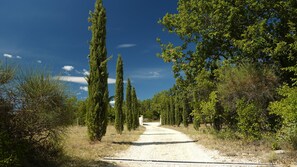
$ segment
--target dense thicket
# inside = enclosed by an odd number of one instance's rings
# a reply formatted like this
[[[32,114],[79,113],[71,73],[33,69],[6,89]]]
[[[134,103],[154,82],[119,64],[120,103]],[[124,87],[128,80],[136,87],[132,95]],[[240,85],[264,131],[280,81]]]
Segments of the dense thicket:
[[[102,137],[105,135],[107,126],[107,118],[109,103],[108,83],[107,82],[108,78],[107,67],[107,61],[106,38],[106,13],[101,0],[96,0],[94,12],[91,12],[89,20],[91,24],[90,29],[92,32],[92,38],[90,42],[90,53],[89,58],[90,70],[90,74],[87,79],[88,83],[88,99],[86,121],[88,128],[88,132],[90,140],[94,141],[96,140],[101,141]]]
[[[171,42],[164,43],[159,39],[162,51],[158,56],[166,62],[172,63],[172,68],[176,78],[176,85],[170,92],[157,94],[151,101],[150,106],[158,106],[161,114],[162,124],[172,124],[168,119],[168,115],[174,114],[178,115],[178,112],[166,108],[169,99],[168,95],[180,99],[179,103],[184,112],[187,107],[191,113],[188,117],[183,113],[183,121],[186,127],[187,122],[193,122],[197,130],[202,123],[213,128],[219,132],[226,129],[235,132],[244,138],[257,139],[268,133],[275,133],[281,138],[289,142],[296,149],[296,114],[294,114],[296,76],[297,70],[297,40],[296,36],[297,20],[297,2],[292,0],[286,1],[281,0],[269,1],[246,0],[240,1],[214,0],[207,1],[197,0],[179,0],[177,13],[173,14],[168,13],[159,21],[169,33],[175,34],[179,39],[179,46]],[[158,96],[163,103],[154,101]],[[278,89],[281,84],[285,85]]]

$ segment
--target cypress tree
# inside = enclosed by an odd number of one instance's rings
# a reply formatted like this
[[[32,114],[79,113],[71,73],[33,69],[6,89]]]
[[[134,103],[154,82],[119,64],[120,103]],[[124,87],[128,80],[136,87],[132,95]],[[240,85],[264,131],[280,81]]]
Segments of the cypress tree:
[[[184,97],[183,104],[183,123],[185,127],[188,127],[188,123],[189,113],[189,106],[188,101],[186,97]]]
[[[119,55],[117,60],[116,73],[116,80],[115,97],[115,126],[117,133],[122,134],[123,129],[124,131],[123,123],[124,125],[123,114],[123,77],[123,64],[122,60],[121,55]]]
[[[134,86],[131,93],[132,95],[131,94],[132,98],[132,126],[135,131],[136,127],[137,129],[139,125],[139,119],[138,106],[138,102],[136,92]]]
[[[129,78],[128,81],[126,89],[126,110],[127,108],[126,113],[126,120],[127,128],[130,132],[132,128],[132,105],[131,100],[132,102],[131,91],[131,83]]]
[[[175,125],[175,110],[174,99],[172,95],[170,98],[170,117],[171,121],[170,125]]]
[[[106,39],[106,17],[105,8],[103,7],[102,0],[97,0],[95,4],[95,9],[93,13],[91,11],[89,21],[92,25],[88,28],[92,31],[92,38],[90,44],[90,51],[89,60],[90,70],[90,74],[87,79],[88,81],[88,101],[87,122],[88,132],[90,140],[95,141],[95,140],[100,141],[106,132],[107,124],[108,100],[108,85],[107,81],[108,77],[107,68],[107,62]]]
[[[181,120],[181,116],[179,107],[179,103],[178,96],[176,96],[175,101],[175,122],[177,126],[180,126]]]

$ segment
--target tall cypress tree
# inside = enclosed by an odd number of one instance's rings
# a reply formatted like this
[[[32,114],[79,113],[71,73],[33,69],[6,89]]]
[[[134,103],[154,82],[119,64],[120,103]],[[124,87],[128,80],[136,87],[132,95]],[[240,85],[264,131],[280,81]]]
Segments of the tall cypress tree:
[[[117,133],[122,134],[123,129],[124,131],[123,123],[124,125],[123,114],[123,77],[123,64],[122,60],[121,55],[119,55],[117,60],[116,73],[116,80],[115,97],[115,126]]]
[[[179,108],[180,108],[179,102],[178,95],[176,95],[175,102],[175,122],[177,126],[180,126],[181,120],[181,116]]]
[[[188,123],[189,116],[189,106],[188,101],[186,97],[184,97],[183,102],[183,123],[185,127],[189,127],[188,126],[189,121]]]
[[[139,125],[139,119],[138,106],[138,102],[136,92],[134,87],[133,86],[131,95],[132,97],[132,126],[135,131],[136,127],[137,129]]]
[[[108,100],[108,85],[107,81],[108,77],[107,68],[107,62],[106,39],[106,13],[101,0],[97,0],[95,4],[95,9],[92,13],[91,11],[89,21],[92,25],[88,28],[92,31],[92,38],[90,44],[90,54],[89,56],[90,74],[88,77],[88,88],[89,92],[88,103],[87,120],[88,132],[90,140],[95,141],[95,140],[100,141],[106,132],[107,124]]]
[[[126,113],[126,120],[127,128],[130,132],[132,128],[132,103],[131,88],[131,83],[129,78],[128,81],[126,89],[126,110],[127,108]]]

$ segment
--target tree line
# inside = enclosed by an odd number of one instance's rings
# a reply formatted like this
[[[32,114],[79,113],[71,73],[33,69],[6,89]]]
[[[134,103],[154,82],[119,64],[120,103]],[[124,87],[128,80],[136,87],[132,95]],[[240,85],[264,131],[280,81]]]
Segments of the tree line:
[[[241,138],[257,140],[268,134],[272,135],[276,140],[276,145],[281,142],[289,143],[293,149],[297,149],[297,120],[296,107],[297,37],[296,33],[297,23],[297,2],[292,0],[286,1],[281,0],[267,1],[248,0],[240,1],[214,0],[207,1],[197,0],[179,0],[178,4],[177,13],[173,14],[168,13],[158,22],[163,26],[164,30],[176,36],[180,42],[176,44],[169,41],[164,42],[160,39],[156,39],[160,44],[162,51],[158,56],[167,62],[172,64],[172,70],[176,79],[176,85],[168,91],[159,93],[143,104],[152,108],[159,108],[162,124],[179,125],[181,118],[185,126],[189,123],[193,123],[195,128],[199,128],[202,123],[220,133],[229,131]]]

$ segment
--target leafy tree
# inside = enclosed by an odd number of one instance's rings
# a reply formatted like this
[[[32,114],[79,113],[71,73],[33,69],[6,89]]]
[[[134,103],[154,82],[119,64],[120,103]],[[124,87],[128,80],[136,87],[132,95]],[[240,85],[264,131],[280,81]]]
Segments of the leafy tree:
[[[126,89],[126,110],[127,108],[126,113],[126,120],[127,128],[130,132],[133,127],[132,122],[133,121],[132,118],[132,97],[131,92],[132,94],[132,89],[130,79],[128,79],[128,81]]]
[[[116,71],[116,85],[115,92],[116,90],[115,97],[115,113],[116,111],[115,118],[115,127],[118,133],[121,134],[124,129],[123,123],[124,125],[123,108],[123,101],[124,97],[123,93],[124,89],[123,82],[123,64],[121,56],[119,55],[118,57]]]
[[[161,44],[162,52],[159,56],[166,62],[173,62],[173,71],[176,77],[183,78],[188,81],[187,84],[192,83],[198,72],[204,68],[212,72],[218,67],[218,61],[225,60],[231,60],[235,63],[240,62],[243,58],[248,59],[253,62],[260,62],[264,64],[268,64],[274,67],[283,81],[290,82],[293,73],[289,71],[282,71],[283,68],[294,66],[296,61],[297,48],[295,44],[297,40],[296,33],[297,11],[295,10],[297,6],[296,2],[292,0],[286,1],[279,0],[273,1],[265,1],[249,0],[239,1],[217,0],[211,0],[206,2],[202,0],[179,0],[178,4],[177,13],[173,14],[167,13],[159,22],[168,32],[176,34],[182,42],[181,46],[176,46],[172,43],[164,44],[158,39]]]
[[[96,140],[101,141],[102,137],[105,135],[107,126],[108,98],[108,87],[107,80],[108,76],[107,69],[107,62],[106,39],[106,13],[101,0],[97,0],[95,4],[95,8],[94,12],[91,12],[89,20],[91,23],[90,29],[92,32],[92,38],[90,44],[90,56],[89,54],[90,62],[90,74],[88,77],[88,88],[89,92],[88,103],[87,120],[88,132],[90,140],[94,141]]]

